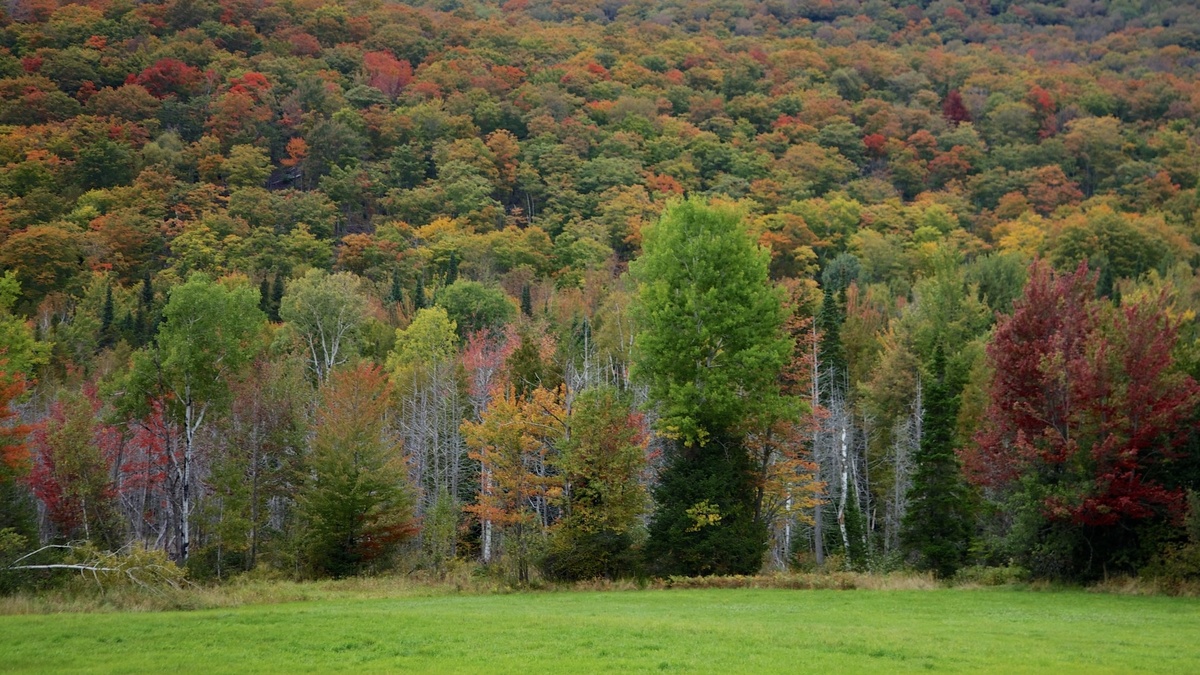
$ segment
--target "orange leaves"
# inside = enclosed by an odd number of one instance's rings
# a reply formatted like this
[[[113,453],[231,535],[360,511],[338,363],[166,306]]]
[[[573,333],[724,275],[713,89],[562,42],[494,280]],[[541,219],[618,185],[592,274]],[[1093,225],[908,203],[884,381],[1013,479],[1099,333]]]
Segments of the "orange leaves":
[[[308,154],[308,144],[302,137],[294,137],[288,141],[286,148],[288,156],[279,162],[286,167],[295,167],[304,161]]]
[[[407,86],[411,83],[413,76],[412,65],[406,60],[400,60],[388,52],[382,51],[366,52],[363,59],[369,85],[378,89],[391,98],[395,98]]]
[[[489,520],[503,526],[527,522],[533,514],[533,504],[552,502],[562,497],[562,477],[550,474],[548,461],[556,443],[565,432],[565,416],[561,389],[552,391],[539,387],[532,390],[527,398],[519,397],[511,385],[500,395],[495,396],[479,422],[466,422],[461,426],[471,450],[469,456],[483,464],[485,478],[478,501],[465,509],[483,520]]]

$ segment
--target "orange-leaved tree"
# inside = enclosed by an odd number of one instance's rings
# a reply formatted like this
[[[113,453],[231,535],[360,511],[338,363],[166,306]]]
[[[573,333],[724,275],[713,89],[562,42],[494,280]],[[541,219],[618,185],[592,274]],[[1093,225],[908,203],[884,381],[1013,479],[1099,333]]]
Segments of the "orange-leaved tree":
[[[483,468],[480,492],[476,503],[464,508],[483,522],[490,522],[499,528],[508,541],[504,548],[512,556],[519,583],[528,583],[534,537],[544,537],[553,517],[556,503],[562,495],[562,479],[551,470],[557,442],[565,435],[565,416],[561,388],[553,390],[535,386],[526,396],[519,396],[511,384],[494,397],[479,422],[465,422],[462,426],[473,459],[480,462]]]

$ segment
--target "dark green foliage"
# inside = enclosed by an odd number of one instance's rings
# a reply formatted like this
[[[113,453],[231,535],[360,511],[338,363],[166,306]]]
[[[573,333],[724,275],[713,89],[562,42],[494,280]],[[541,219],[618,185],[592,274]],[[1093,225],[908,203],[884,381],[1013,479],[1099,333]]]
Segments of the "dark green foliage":
[[[914,458],[916,466],[901,533],[902,546],[916,558],[918,566],[945,578],[952,576],[965,562],[970,543],[972,528],[969,496],[954,446],[955,429],[959,404],[945,375],[945,358],[940,348],[935,352],[934,373],[926,388],[923,432],[919,449]]]
[[[562,383],[561,372],[553,361],[547,362],[541,358],[539,342],[531,330],[523,330],[520,335],[518,347],[513,351],[505,364],[508,372],[508,377],[518,397],[525,398],[538,386],[552,391]]]
[[[530,286],[527,284],[522,286],[520,301],[521,312],[525,317],[533,317],[533,310]]]
[[[819,347],[820,355],[820,362],[824,370],[837,374],[845,371],[847,365],[840,334],[842,324],[845,320],[844,311],[837,299],[834,292],[827,290],[824,295],[821,307],[817,317],[817,326],[821,333],[821,339]]]
[[[276,273],[271,289],[269,311],[266,312],[269,320],[273,322],[278,322],[281,320],[280,313],[280,309],[285,289],[285,280],[282,274]]]
[[[544,576],[552,581],[576,581],[592,579],[616,579],[632,576],[640,568],[639,552],[634,547],[635,541],[633,533],[610,530],[583,532],[562,528],[553,534],[539,566]]]
[[[413,294],[413,307],[414,311],[422,309],[428,306],[426,297],[424,281],[422,276],[418,276],[416,282]]]
[[[259,308],[270,320],[271,314],[271,304],[270,283],[265,275],[260,281],[259,290]]]
[[[755,517],[754,489],[755,479],[748,454],[737,439],[726,436],[713,436],[703,446],[688,448],[676,443],[672,445],[666,466],[653,493],[656,509],[649,527],[649,538],[645,549],[646,571],[659,576],[677,575],[697,576],[757,573],[761,569],[767,546],[767,527]]]
[[[100,342],[100,346],[110,346],[114,341],[114,303],[111,284],[106,287],[105,300],[102,309],[101,315]]]
[[[395,304],[402,304],[404,295],[403,288],[399,274],[393,274],[388,297],[388,302]]]

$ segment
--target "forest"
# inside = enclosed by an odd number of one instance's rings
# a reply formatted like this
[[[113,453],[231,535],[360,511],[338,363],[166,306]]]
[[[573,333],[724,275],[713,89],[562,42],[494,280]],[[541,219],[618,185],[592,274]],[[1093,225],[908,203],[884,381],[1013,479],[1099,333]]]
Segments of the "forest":
[[[1193,583],[1200,579],[1200,13],[1196,0],[656,0],[148,0],[8,0],[0,9],[0,592],[51,586],[74,568],[170,567],[198,582],[253,573],[301,579],[380,573],[443,575],[465,566],[515,582],[749,574],[767,570],[921,570],[943,578],[986,573],[1081,583],[1123,574]]]

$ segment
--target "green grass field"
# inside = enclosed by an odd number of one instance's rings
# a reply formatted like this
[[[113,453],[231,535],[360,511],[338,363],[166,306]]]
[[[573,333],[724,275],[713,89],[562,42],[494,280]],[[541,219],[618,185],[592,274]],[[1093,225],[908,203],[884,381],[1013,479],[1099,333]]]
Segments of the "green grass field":
[[[575,672],[680,671],[689,672],[895,672],[902,671],[1106,673],[1157,672],[1200,673],[1200,601],[1185,598],[1121,596],[1085,593],[990,590],[881,591],[671,590],[416,596],[387,599],[335,599],[188,612],[75,614],[0,616],[0,672],[321,672],[334,671]]]

